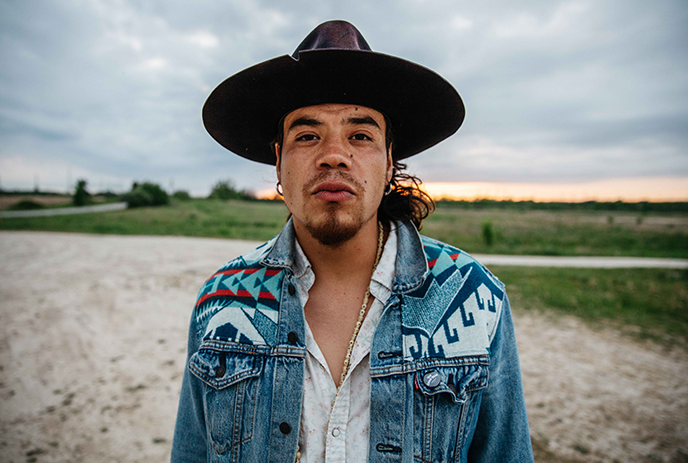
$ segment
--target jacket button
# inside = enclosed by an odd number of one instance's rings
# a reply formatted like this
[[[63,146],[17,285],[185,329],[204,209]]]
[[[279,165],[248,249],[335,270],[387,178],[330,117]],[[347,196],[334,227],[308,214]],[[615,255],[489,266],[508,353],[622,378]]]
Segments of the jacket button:
[[[219,366],[215,368],[215,376],[218,378],[220,378],[224,376],[226,371],[226,367],[224,363],[224,362],[219,365]]]
[[[288,287],[288,291],[291,296],[294,296],[296,291],[295,292],[295,287],[291,284],[289,284]]]
[[[284,434],[287,435],[291,432],[291,428],[289,424],[285,422],[282,422],[279,426],[280,431]]]
[[[296,345],[298,341],[298,337],[296,333],[292,331],[293,332],[289,332],[287,336],[288,342],[293,345]]]
[[[434,388],[438,386],[440,384],[441,380],[440,374],[438,372],[433,370],[427,373],[423,376],[423,383],[429,388]]]

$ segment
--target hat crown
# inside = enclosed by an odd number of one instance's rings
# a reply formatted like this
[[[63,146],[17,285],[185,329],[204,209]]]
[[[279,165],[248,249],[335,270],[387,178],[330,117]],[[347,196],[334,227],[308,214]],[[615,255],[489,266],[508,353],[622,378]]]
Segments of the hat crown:
[[[301,42],[292,55],[293,58],[298,60],[300,52],[312,50],[333,49],[342,49],[366,51],[371,51],[371,48],[361,34],[354,25],[346,21],[337,20],[323,23],[318,26]]]

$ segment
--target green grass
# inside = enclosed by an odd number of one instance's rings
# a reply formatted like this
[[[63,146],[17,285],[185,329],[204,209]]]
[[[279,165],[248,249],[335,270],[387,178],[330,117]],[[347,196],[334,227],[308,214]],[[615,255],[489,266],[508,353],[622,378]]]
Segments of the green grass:
[[[669,257],[688,258],[688,214],[653,215],[598,211],[524,211],[497,209],[471,210],[440,206],[423,224],[423,233],[472,253],[541,255],[563,255]]]
[[[88,214],[42,217],[1,219],[0,230],[31,230],[94,233],[102,234],[173,235],[226,238],[265,241],[280,231],[285,222],[288,212],[282,203],[210,200],[190,200],[176,203],[170,206],[138,208],[111,212]]]
[[[506,284],[511,304],[516,312],[531,310],[551,310],[579,317],[594,326],[613,326],[635,336],[652,339],[664,344],[678,344],[688,348],[688,270],[664,269],[582,269],[492,266],[491,271]]]
[[[688,258],[688,214],[660,215],[589,211],[523,211],[503,209],[489,209],[473,210],[440,206],[437,211],[424,222],[423,233],[472,253],[547,255],[572,255],[673,257]],[[261,240],[266,240],[278,233],[285,222],[288,212],[282,202],[229,201],[199,199],[177,202],[170,206],[81,215],[4,219],[0,220],[0,230],[38,230],[95,233],[197,236]]]

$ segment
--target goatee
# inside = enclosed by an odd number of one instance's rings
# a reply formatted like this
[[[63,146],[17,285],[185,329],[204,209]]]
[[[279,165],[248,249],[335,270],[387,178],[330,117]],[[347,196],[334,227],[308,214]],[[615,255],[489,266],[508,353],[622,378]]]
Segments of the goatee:
[[[304,224],[310,235],[323,245],[336,248],[354,237],[363,226],[363,219],[361,215],[354,216],[352,220],[344,223],[340,220],[338,212],[340,205],[336,203],[327,205],[326,216],[324,220],[318,223],[308,221]]]
[[[342,215],[342,205],[336,202],[327,204],[324,219],[317,222],[306,220],[304,225],[311,235],[323,245],[331,247],[337,247],[354,237],[363,226],[364,222],[362,211],[358,210],[352,218],[347,221],[343,221],[340,216]],[[337,172],[324,172],[319,175],[308,182],[303,186],[302,191],[304,198],[310,197],[314,186],[319,183],[328,180],[337,180],[345,182],[354,189],[355,194],[360,195],[366,194],[366,189],[363,185],[347,172],[335,171]]]

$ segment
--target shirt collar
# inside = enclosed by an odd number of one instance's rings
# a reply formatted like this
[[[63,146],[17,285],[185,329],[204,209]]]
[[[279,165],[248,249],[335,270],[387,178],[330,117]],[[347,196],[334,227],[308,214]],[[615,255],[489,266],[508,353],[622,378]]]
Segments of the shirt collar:
[[[381,294],[386,294],[387,296],[391,293],[395,274],[395,264],[397,256],[397,240],[396,231],[392,229],[384,246],[380,260],[372,277],[371,291],[375,297],[379,297],[375,293],[374,288],[376,287],[375,283],[386,291]],[[295,239],[295,246],[294,275],[300,280],[309,280],[312,273],[312,267],[307,257],[303,251],[297,239]]]
[[[392,222],[390,236],[396,232],[396,249],[391,253],[396,254],[391,288],[393,292],[406,293],[414,290],[422,285],[429,270],[419,233],[414,225],[408,222]],[[261,260],[261,264],[269,267],[286,268],[298,275],[299,268],[302,272],[306,270],[297,264],[296,238],[291,217],[285,225],[282,231],[277,237],[272,247]]]

